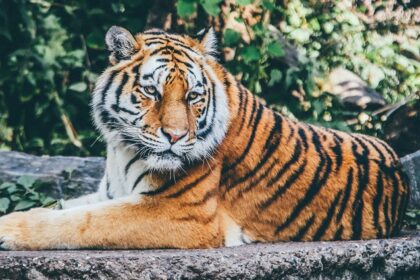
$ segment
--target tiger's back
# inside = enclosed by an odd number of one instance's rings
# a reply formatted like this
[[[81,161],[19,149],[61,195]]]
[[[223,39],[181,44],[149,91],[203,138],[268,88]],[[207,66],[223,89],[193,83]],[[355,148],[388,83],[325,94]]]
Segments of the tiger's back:
[[[409,191],[406,179],[397,156],[387,144],[376,138],[359,134],[350,134],[296,122],[286,118],[265,107],[245,89],[232,83],[230,95],[234,104],[236,117],[233,127],[221,147],[221,154],[228,154],[222,170],[221,186],[225,207],[236,220],[246,234],[255,240],[264,241],[291,240],[338,240],[380,238],[395,235],[399,230],[408,199]]]

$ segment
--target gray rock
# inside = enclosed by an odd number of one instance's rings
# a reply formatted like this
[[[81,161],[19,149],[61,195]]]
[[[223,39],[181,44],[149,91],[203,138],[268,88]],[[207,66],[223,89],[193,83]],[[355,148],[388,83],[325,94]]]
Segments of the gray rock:
[[[377,92],[371,88],[358,76],[354,73],[344,68],[335,68],[329,75],[326,82],[322,89],[336,95],[342,104],[350,108],[365,109],[373,109],[383,107],[386,103],[385,99]]]
[[[48,184],[49,189],[47,190],[48,194],[56,198],[61,198],[76,197],[88,193],[94,192],[97,188],[104,172],[105,162],[103,158],[97,157],[82,158],[78,157],[51,156],[42,156],[42,157],[16,152],[0,151],[0,182],[15,181],[20,177],[24,175],[28,175]]]
[[[419,279],[420,275],[420,237],[411,236],[397,239],[341,242],[322,242],[263,244],[256,244],[230,248],[224,248],[209,250],[156,250],[106,251],[53,251],[31,252],[0,252],[0,279],[304,279],[388,279],[392,278]]]
[[[404,170],[407,175],[409,179],[411,190],[409,206],[413,208],[420,209],[420,150],[416,152],[408,155],[400,159],[404,167]]]

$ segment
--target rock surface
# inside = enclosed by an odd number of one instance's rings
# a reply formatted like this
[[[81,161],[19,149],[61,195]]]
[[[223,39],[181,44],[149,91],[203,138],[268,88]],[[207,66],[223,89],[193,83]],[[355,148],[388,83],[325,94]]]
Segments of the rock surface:
[[[329,75],[326,82],[323,87],[323,90],[327,91],[337,96],[341,103],[346,106],[353,109],[375,109],[386,105],[385,99],[377,92],[371,88],[358,76],[354,73],[344,68],[335,68]]]
[[[397,239],[341,242],[318,242],[296,243],[262,244],[247,245],[238,247],[207,250],[181,250],[107,251],[54,251],[32,252],[0,252],[0,279],[188,279],[341,279],[420,279],[420,237],[406,237]]]
[[[35,156],[18,152],[0,151],[0,182],[15,181],[21,176],[26,175],[33,177],[49,185],[48,193],[55,198],[63,198],[76,197],[88,193],[94,192],[97,188],[104,172],[105,160],[99,157],[91,157],[85,158],[77,157],[51,156]]]
[[[411,190],[409,206],[413,208],[420,209],[420,150],[416,152],[408,155],[402,158],[401,161],[404,167],[404,169],[409,178]]]
[[[396,239],[337,242],[312,242],[302,243],[296,242],[272,244],[255,244],[231,248],[223,248],[211,250],[151,250],[111,251],[80,251],[0,252],[0,279],[218,279],[355,279],[420,279],[420,232],[412,232]],[[52,184],[52,191],[56,197],[74,196],[94,191],[103,174],[104,162],[103,158],[38,157],[15,152],[0,152],[0,181],[13,181],[23,175],[29,175]],[[420,206],[419,186],[420,182],[420,151],[401,159],[410,178],[412,189],[412,205]]]

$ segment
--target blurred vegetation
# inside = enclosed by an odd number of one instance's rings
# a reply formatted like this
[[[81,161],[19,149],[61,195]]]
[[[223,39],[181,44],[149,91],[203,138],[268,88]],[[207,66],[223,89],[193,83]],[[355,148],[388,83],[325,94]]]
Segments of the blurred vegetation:
[[[55,203],[56,200],[44,194],[42,190],[47,184],[36,181],[33,177],[27,176],[22,176],[15,182],[5,182],[0,185],[0,216],[15,211],[27,210],[34,207],[47,207]]]
[[[323,82],[331,70],[339,66],[353,71],[384,97],[389,104],[417,98],[420,85],[419,68],[419,28],[412,13],[415,5],[406,1],[374,1],[375,4],[364,4],[360,1],[347,5],[348,1],[203,0],[150,1],[138,0],[89,1],[85,0],[9,0],[0,2],[0,149],[13,149],[37,154],[92,155],[104,155],[104,144],[97,140],[98,133],[94,130],[90,117],[89,103],[91,90],[98,75],[107,65],[107,53],[104,43],[104,35],[111,25],[122,26],[133,32],[139,32],[153,26],[174,32],[192,34],[208,26],[214,26],[220,39],[220,59],[249,89],[263,98],[268,105],[288,115],[302,120],[348,131],[359,131],[382,137],[383,116],[372,111],[353,111],[341,105],[335,96],[323,89]]]

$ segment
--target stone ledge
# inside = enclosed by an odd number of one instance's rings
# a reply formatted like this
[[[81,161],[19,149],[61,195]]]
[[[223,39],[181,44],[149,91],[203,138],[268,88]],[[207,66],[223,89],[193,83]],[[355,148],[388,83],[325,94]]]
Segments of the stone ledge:
[[[6,252],[0,252],[0,279],[227,279],[300,279],[304,278],[329,279],[387,279],[391,278],[420,279],[420,231],[413,235],[394,239],[361,241],[333,242],[303,242],[268,244],[254,244],[237,247],[206,250],[171,250],[91,251],[53,251],[31,252],[24,251]]]
[[[311,278],[334,279],[386,279],[391,278],[420,279],[420,232],[415,232],[405,236],[393,239],[363,241],[256,244],[232,248],[224,248],[212,250],[184,250],[76,251],[10,252],[0,252],[0,279],[156,279],[278,279],[282,278],[291,279]],[[57,197],[65,197],[76,196],[94,191],[103,174],[104,162],[103,158],[49,157],[40,157],[14,152],[0,152],[0,181],[13,181],[23,175],[29,175],[50,184],[51,188],[47,192]],[[410,205],[418,208],[420,204],[420,151],[401,159],[409,177],[412,190]]]

